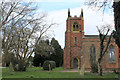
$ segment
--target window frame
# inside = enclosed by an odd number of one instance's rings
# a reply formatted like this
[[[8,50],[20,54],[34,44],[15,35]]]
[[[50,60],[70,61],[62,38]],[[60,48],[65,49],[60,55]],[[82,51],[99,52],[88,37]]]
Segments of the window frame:
[[[76,20],[74,23],[73,21],[72,27],[72,31],[76,33],[80,32],[81,30],[81,26]]]
[[[94,44],[93,43],[90,47],[90,58],[91,56],[94,57],[95,62],[96,60],[96,49]]]
[[[109,63],[116,63],[115,51],[115,47],[111,44],[108,49],[108,51],[109,55],[108,53],[109,58],[107,59],[109,59]]]
[[[77,37],[74,37],[74,44],[77,45],[78,39],[77,41]]]

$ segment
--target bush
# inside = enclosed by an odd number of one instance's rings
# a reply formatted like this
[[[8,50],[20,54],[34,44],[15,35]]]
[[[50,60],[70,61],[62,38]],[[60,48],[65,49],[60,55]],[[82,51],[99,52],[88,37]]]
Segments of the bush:
[[[44,61],[43,66],[44,71],[45,70],[49,70],[49,63],[51,67],[51,70],[56,67],[56,65],[55,61],[50,61],[46,60],[48,61]]]
[[[97,63],[92,63],[91,66],[91,72],[94,73],[98,73],[98,68]]]
[[[40,54],[35,54],[34,58],[33,59],[33,64],[35,67],[39,67],[40,66],[40,62],[42,67],[43,65],[43,63],[46,59],[47,58],[43,55],[42,57]]]
[[[17,71],[26,71],[26,67],[27,68],[29,63],[24,61],[25,60],[20,60],[19,59],[18,64],[14,65],[14,70]]]
[[[115,70],[117,69],[113,69],[113,73],[118,74],[120,73]]]
[[[56,67],[56,65],[55,61],[48,61],[51,63],[51,67],[54,68]]]

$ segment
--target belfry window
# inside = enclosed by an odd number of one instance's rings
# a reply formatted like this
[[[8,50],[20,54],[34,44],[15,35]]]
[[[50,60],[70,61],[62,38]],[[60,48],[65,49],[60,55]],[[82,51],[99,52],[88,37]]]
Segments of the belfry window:
[[[114,62],[115,60],[115,50],[113,45],[112,44],[109,48],[109,62]]]
[[[76,22],[74,22],[73,25],[73,31],[79,31],[80,29],[80,27],[78,23]]]

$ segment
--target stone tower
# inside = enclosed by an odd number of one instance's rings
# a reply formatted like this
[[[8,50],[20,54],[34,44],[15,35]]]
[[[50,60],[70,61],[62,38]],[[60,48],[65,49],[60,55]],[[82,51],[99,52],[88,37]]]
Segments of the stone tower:
[[[70,13],[70,9],[68,9],[68,17],[66,21],[66,28],[65,37],[65,41],[64,56],[64,69],[76,68],[81,67],[81,63],[82,49],[82,37],[84,37],[84,22],[83,13],[83,9],[81,9],[81,13],[79,17],[76,16],[72,17],[71,17]]]

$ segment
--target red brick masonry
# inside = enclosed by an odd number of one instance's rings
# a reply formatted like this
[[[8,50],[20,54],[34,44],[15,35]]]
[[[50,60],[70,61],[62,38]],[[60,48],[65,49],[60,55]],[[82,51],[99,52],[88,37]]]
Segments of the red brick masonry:
[[[78,66],[81,67],[83,63],[84,65],[85,63],[85,66],[86,70],[90,70],[90,48],[93,43],[96,49],[96,60],[98,59],[100,50],[100,45],[99,36],[97,35],[84,35],[84,24],[83,13],[81,10],[81,16],[79,17],[75,17],[77,16],[73,17],[69,16],[66,21],[66,25],[65,40],[64,56],[64,69],[70,69],[74,68],[73,65],[74,65],[74,61],[72,61],[76,58],[78,61]],[[108,71],[112,71],[110,70],[116,69],[120,71],[120,62],[119,53],[119,49],[115,43],[113,38],[110,44],[111,45],[113,45],[115,50],[115,60],[114,62],[110,62],[109,59],[109,54],[108,50],[104,57],[102,61],[102,64],[103,70]],[[80,26],[79,31],[73,31],[73,26],[74,22],[77,22],[79,25]],[[75,37],[77,37],[77,44],[75,44]],[[106,42],[105,43],[106,45]]]

